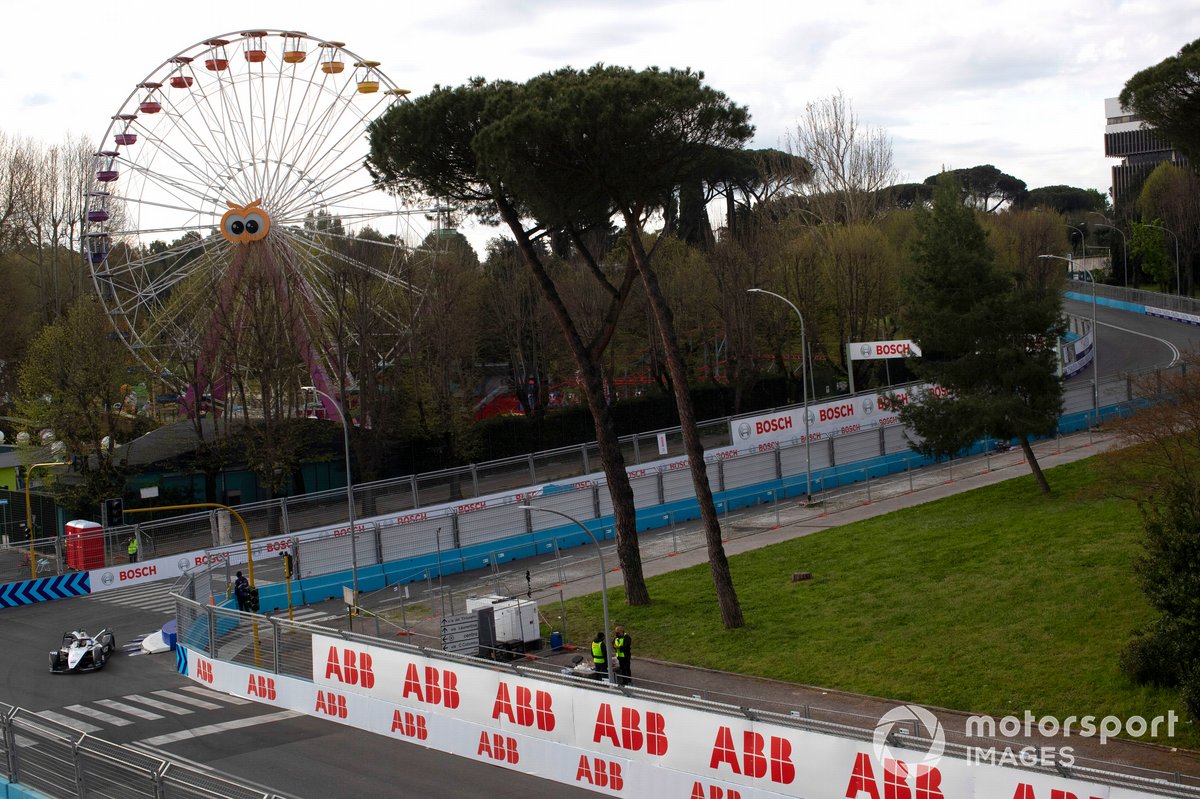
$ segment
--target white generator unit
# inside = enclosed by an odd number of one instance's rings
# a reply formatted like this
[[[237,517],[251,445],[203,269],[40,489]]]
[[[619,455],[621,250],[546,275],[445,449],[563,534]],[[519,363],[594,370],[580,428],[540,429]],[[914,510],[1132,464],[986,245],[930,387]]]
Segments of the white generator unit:
[[[540,641],[540,628],[537,601],[530,599],[511,598],[497,595],[487,595],[478,597],[471,597],[466,600],[466,609],[470,614],[486,608],[491,608],[494,619],[496,641],[507,643],[518,642],[526,644]]]

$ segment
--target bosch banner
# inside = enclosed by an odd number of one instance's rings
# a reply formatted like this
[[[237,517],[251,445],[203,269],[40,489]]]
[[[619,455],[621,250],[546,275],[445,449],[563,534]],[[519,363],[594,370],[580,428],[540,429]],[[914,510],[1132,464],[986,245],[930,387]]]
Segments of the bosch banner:
[[[739,449],[769,441],[791,441],[804,442],[806,433],[810,442],[825,440],[840,435],[855,433],[865,430],[900,424],[895,408],[909,402],[913,395],[928,390],[941,391],[935,387],[923,386],[910,386],[888,392],[855,396],[808,407],[807,430],[802,410],[798,408],[756,416],[731,420],[731,438],[735,447]]]
[[[851,360],[867,360],[909,357],[921,357],[921,351],[918,345],[910,340],[897,340],[895,341],[864,342],[848,344],[848,352]]]

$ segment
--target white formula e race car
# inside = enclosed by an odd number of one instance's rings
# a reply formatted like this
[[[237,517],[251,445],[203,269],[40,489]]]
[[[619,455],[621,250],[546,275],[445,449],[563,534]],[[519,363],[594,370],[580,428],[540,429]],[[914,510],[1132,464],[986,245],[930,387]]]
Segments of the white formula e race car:
[[[57,673],[96,671],[102,669],[115,648],[115,636],[109,629],[103,629],[93,637],[81,630],[64,633],[61,647],[57,650],[49,653],[50,672]]]

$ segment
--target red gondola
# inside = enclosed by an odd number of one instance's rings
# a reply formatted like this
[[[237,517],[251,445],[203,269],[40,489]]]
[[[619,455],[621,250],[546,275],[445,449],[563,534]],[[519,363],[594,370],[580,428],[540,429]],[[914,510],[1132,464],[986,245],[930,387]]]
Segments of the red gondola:
[[[142,113],[149,114],[154,114],[161,111],[161,103],[153,99],[154,93],[161,88],[162,84],[157,82],[145,82],[138,84],[138,88],[146,89],[148,92],[145,99],[140,103],[139,108]]]
[[[190,88],[193,84],[194,80],[191,75],[175,74],[169,78],[170,85],[174,88]],[[178,64],[182,67],[189,65],[194,60],[190,57],[182,56],[176,56],[169,60],[170,63]]]
[[[266,59],[267,55],[263,40],[268,35],[268,31],[246,31],[241,34],[248,39],[247,48],[244,52],[245,59],[251,63],[263,63]]]
[[[223,39],[216,38],[205,41],[204,44],[221,49],[212,51],[214,56],[205,60],[205,68],[211,71],[223,71],[228,69],[229,63],[223,48],[228,45],[228,41]]]

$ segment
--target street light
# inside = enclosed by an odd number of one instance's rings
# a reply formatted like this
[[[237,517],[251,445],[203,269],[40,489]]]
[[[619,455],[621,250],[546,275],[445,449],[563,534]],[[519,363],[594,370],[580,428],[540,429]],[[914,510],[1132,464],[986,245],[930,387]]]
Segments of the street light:
[[[1162,226],[1152,224],[1144,223],[1142,226],[1162,230],[1170,234],[1175,239],[1175,257],[1177,284],[1177,294],[1181,294],[1180,264],[1179,255],[1179,241],[1177,235],[1170,230]]]
[[[177,505],[157,506],[138,508],[127,508],[122,511],[126,515],[142,513],[149,513],[161,511],[207,508],[221,509],[231,514],[241,527],[246,548],[248,577],[251,588],[255,585],[253,553],[252,543],[247,524],[239,512],[230,506],[218,503],[190,503]]]
[[[760,293],[775,297],[790,306],[800,320],[802,344],[802,371],[804,428],[806,471],[806,500],[811,501],[812,496],[811,485],[811,474],[809,422],[807,368],[807,356],[804,319],[798,308],[788,299],[776,293],[759,288],[749,288],[747,293]]]
[[[31,573],[31,580],[37,579],[36,554],[34,544],[35,538],[32,520],[30,486],[33,469],[65,465],[60,462],[47,462],[28,465],[25,471],[25,493],[26,525],[29,538],[29,557]]]
[[[1083,272],[1087,274],[1092,286],[1092,324],[1093,346],[1093,360],[1092,364],[1093,376],[1093,400],[1095,423],[1099,427],[1099,401],[1098,378],[1099,369],[1098,358],[1099,345],[1098,330],[1096,318],[1097,299],[1096,294],[1096,285],[1094,277],[1086,268]],[[1041,259],[1053,259],[1066,261],[1072,269],[1073,275],[1073,259],[1061,256],[1045,254],[1037,256]]]
[[[593,532],[578,519],[566,513],[553,509],[523,505],[519,505],[522,510],[550,513],[567,519],[575,524],[583,530],[595,545],[599,562],[599,566],[602,586],[602,601],[605,642],[605,651],[608,656],[606,660],[608,671],[608,678],[610,683],[615,683],[613,666],[614,654],[609,651],[612,640],[609,617],[607,578],[601,547]]]
[[[1123,274],[1125,287],[1128,288],[1128,255],[1127,240],[1123,231],[1113,225],[1095,223],[1095,227],[1111,229],[1117,232],[1121,235],[1123,243],[1124,258],[1123,263]]]
[[[1081,237],[1081,257],[1086,259],[1086,239],[1084,231],[1080,227],[1067,223],[1066,226],[1079,233]],[[1073,249],[1073,243],[1072,245],[1072,251]]]
[[[325,392],[313,386],[302,386],[301,391],[310,391],[328,400],[336,411],[343,425],[343,431],[347,488],[347,495],[352,564],[352,584],[356,609],[359,593],[357,567],[356,535],[355,522],[355,508],[351,467],[349,435],[349,424],[339,402]]]

